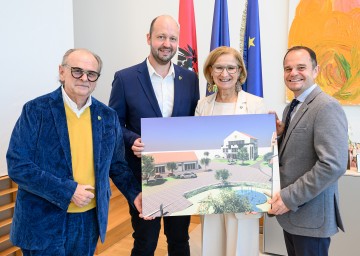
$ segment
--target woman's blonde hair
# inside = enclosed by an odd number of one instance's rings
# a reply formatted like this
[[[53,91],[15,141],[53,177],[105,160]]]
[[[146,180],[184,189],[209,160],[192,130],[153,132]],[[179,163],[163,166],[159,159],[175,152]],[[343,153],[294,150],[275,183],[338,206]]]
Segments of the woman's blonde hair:
[[[214,85],[214,81],[212,77],[211,72],[212,66],[220,56],[226,54],[230,54],[235,57],[235,58],[240,69],[240,75],[238,81],[238,82],[240,89],[236,88],[237,91],[240,91],[241,86],[245,81],[247,77],[247,73],[245,65],[242,57],[239,51],[231,47],[223,46],[219,46],[221,47],[216,48],[210,52],[205,62],[203,69],[204,76],[207,81],[209,85]]]

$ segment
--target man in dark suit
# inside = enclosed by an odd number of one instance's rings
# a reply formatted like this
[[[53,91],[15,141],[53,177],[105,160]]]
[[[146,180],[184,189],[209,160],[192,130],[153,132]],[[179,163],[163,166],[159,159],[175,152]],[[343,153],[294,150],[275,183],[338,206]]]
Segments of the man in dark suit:
[[[283,115],[283,122],[277,121],[277,130],[279,138],[279,158],[281,190],[270,201],[272,208],[268,213],[277,215],[278,222],[282,226],[288,255],[309,256],[319,256],[328,255],[331,236],[338,232],[338,228],[344,230],[339,210],[338,179],[346,172],[348,155],[347,150],[348,146],[347,121],[344,111],[337,101],[322,91],[315,82],[319,69],[314,51],[304,46],[295,46],[287,51],[283,61],[284,69],[284,80],[286,85],[294,94],[296,101],[285,109]]]
[[[12,133],[7,155],[8,172],[11,179],[19,185],[10,236],[12,243],[22,249],[23,255],[93,255],[99,236],[104,242],[108,218],[109,200],[111,195],[109,176],[131,204],[131,209],[135,205],[141,213],[141,200],[140,187],[124,158],[124,149],[122,131],[115,111],[91,96],[101,72],[102,62],[99,56],[85,49],[70,49],[65,53],[62,63],[59,67],[60,87],[54,91],[26,103]]]
[[[154,19],[151,24],[150,31],[147,35],[147,42],[150,47],[150,54],[144,62],[117,72],[114,78],[109,104],[117,112],[123,132],[126,150],[126,159],[140,184],[141,182],[141,153],[145,146],[141,141],[141,131],[140,122],[141,118],[155,117],[193,116],[199,96],[198,78],[195,73],[184,69],[172,63],[171,60],[175,54],[178,46],[179,30],[179,25],[172,17],[164,15]],[[132,217],[134,244],[131,255],[143,256],[154,255],[160,230],[160,218],[150,221],[144,221],[138,217],[139,213],[130,206],[130,213]],[[181,216],[177,217],[164,217],[164,232],[167,237],[169,256],[178,255],[184,256],[190,255],[188,229],[190,222],[190,216]]]

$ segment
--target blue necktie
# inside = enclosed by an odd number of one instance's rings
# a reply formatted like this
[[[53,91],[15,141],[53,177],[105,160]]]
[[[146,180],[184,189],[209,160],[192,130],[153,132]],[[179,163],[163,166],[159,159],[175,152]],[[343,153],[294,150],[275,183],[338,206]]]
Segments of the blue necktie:
[[[296,99],[293,99],[290,105],[290,107],[286,117],[285,126],[283,133],[283,137],[285,137],[287,131],[291,118],[291,114],[295,107],[301,102]]]

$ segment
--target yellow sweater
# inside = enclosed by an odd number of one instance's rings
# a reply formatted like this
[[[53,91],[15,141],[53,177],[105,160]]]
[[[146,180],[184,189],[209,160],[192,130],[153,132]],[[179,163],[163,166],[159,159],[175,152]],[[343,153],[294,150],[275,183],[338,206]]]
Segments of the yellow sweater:
[[[79,119],[76,115],[65,103],[65,109],[68,129],[70,142],[71,155],[73,174],[74,180],[80,184],[87,185],[95,186],[94,162],[93,151],[92,129],[91,122],[90,108],[88,107],[82,114]],[[94,197],[89,204],[81,208],[77,206],[72,202],[69,204],[68,212],[84,212],[93,208],[96,207],[96,201]],[[93,192],[95,195],[95,191],[90,191]]]

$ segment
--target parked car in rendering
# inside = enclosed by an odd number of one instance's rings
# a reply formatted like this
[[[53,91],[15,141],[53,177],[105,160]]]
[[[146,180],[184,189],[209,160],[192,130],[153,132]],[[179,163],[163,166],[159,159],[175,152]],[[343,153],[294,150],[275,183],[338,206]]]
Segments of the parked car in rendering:
[[[230,159],[232,160],[228,160],[228,165],[232,165],[236,164],[236,160]]]
[[[197,176],[195,173],[191,172],[186,172],[182,174],[181,173],[180,178],[183,179],[192,178],[196,178]]]
[[[147,180],[146,184],[148,185],[152,185],[156,183],[156,180],[155,179],[151,179],[151,178]]]
[[[163,179],[163,176],[159,173],[155,173],[154,178],[155,179]]]

